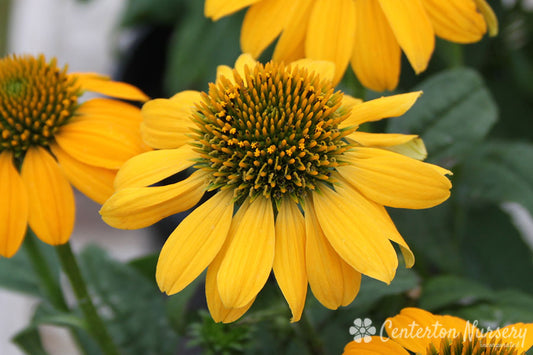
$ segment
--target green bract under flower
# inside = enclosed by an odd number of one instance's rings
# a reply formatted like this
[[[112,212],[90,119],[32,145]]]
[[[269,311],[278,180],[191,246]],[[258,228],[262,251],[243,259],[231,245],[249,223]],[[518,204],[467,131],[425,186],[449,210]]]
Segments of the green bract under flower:
[[[194,119],[198,127],[195,138],[197,150],[201,156],[196,166],[211,173],[210,189],[229,187],[234,189],[234,197],[241,201],[247,196],[254,198],[260,195],[278,200],[286,194],[299,201],[308,190],[315,190],[318,181],[332,182],[331,174],[340,163],[338,158],[349,146],[342,138],[354,130],[348,128],[340,129],[339,125],[348,115],[341,105],[342,93],[334,90],[330,81],[324,80],[302,68],[294,67],[289,70],[281,63],[257,64],[250,72],[247,67],[243,77],[234,69],[234,81],[222,76],[217,84],[211,84],[209,94],[203,94],[203,101],[199,106]]]
[[[73,77],[67,75],[66,67],[62,69],[58,68],[55,59],[46,64],[44,56],[35,57],[31,56],[24,57],[10,56],[0,60],[0,151],[6,150],[12,151],[16,157],[25,153],[30,146],[40,146],[47,147],[60,126],[64,125],[73,114],[78,105],[77,100],[81,93],[80,88]]]

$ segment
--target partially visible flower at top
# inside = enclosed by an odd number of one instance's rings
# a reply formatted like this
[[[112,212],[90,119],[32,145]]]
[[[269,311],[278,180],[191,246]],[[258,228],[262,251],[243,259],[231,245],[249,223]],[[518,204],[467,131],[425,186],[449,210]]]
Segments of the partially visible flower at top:
[[[257,57],[279,36],[273,55],[274,60],[292,61],[301,58],[332,61],[336,63],[335,83],[342,78],[349,63],[363,85],[375,91],[394,90],[399,81],[401,50],[405,54],[415,72],[419,73],[425,70],[434,50],[435,36],[457,43],[471,43],[479,41],[488,29],[491,36],[498,32],[497,20],[492,10],[484,0],[292,0],[205,0],[205,15],[215,20],[250,6],[245,16],[241,31],[241,49]]]
[[[80,104],[77,99],[87,90],[118,98],[140,101],[145,101],[149,98],[138,89],[128,84],[110,81],[107,77],[92,73],[68,73],[66,68],[58,68],[55,57],[48,63],[42,55],[37,57],[12,55],[0,59],[0,192],[2,202],[0,206],[0,255],[10,257],[16,253],[22,243],[28,225],[41,240],[52,245],[67,243],[73,229],[75,209],[72,185],[97,202],[102,203],[112,194],[114,176],[124,161],[148,149],[141,140],[139,126],[142,119],[139,108],[122,102],[106,98],[95,98]]]
[[[347,344],[344,350],[344,355],[374,354],[391,355],[409,355],[409,351],[416,354],[437,355],[445,354],[454,355],[462,355],[466,354],[477,355],[522,355],[533,346],[533,323],[518,323],[495,329],[484,331],[476,326],[476,324],[457,317],[446,315],[434,315],[422,309],[416,308],[404,308],[399,314],[386,320],[384,326],[390,338],[385,338],[384,334],[372,337],[370,342],[365,343],[353,341]]]
[[[193,207],[207,190],[217,192],[184,219],[166,241],[158,261],[156,279],[161,289],[168,294],[178,293],[207,268],[206,293],[209,309],[215,321],[231,322],[239,318],[251,305],[273,270],[278,283],[292,311],[294,321],[299,320],[304,306],[308,282],[318,300],[332,310],[352,302],[358,291],[362,273],[388,283],[394,278],[398,260],[392,241],[400,246],[409,267],[414,263],[414,257],[383,207],[425,208],[434,206],[449,198],[451,183],[445,176],[450,171],[397,153],[410,152],[422,158],[426,150],[418,136],[397,134],[374,134],[355,131],[361,123],[401,115],[418,99],[419,92],[382,98],[364,103],[333,89],[334,64],[330,62],[304,60],[288,65],[276,62],[258,63],[249,55],[241,55],[234,68],[219,66],[216,83],[211,83],[208,94],[186,90],[169,99],[158,99],[147,102],[142,109],[144,119],[141,130],[146,143],[157,150],[142,154],[126,162],[117,175],[115,183],[117,191],[103,206],[101,211],[104,221],[117,228],[131,229],[146,227],[165,217]],[[152,186],[163,179],[191,167],[192,175],[183,181],[163,186]]]

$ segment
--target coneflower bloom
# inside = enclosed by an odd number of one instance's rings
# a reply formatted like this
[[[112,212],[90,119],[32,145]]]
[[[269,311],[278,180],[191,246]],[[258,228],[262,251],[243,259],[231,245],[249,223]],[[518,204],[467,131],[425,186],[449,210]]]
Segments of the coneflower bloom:
[[[241,32],[241,49],[257,58],[279,36],[273,55],[274,60],[292,61],[301,58],[333,61],[336,65],[335,82],[341,79],[349,63],[363,85],[375,91],[392,90],[397,86],[399,79],[401,50],[405,54],[415,72],[419,73],[425,70],[434,50],[435,36],[457,43],[471,43],[479,41],[487,31],[487,26],[492,35],[497,34],[497,21],[492,10],[485,0],[417,0],[403,1],[381,0],[295,0],[291,1],[275,0],[205,0],[205,15],[215,20],[249,6],[244,19]]]
[[[399,246],[409,267],[414,263],[413,255],[390,219],[384,206],[419,208],[435,206],[448,198],[451,185],[445,169],[402,155],[398,151],[423,154],[423,146],[417,136],[396,134],[372,134],[355,131],[361,123],[402,115],[418,98],[418,92],[384,98],[362,103],[335,90],[332,83],[334,63],[304,60],[290,65],[274,62],[265,65],[255,62],[250,55],[243,55],[236,61],[236,70],[223,65],[207,93],[184,91],[169,99],[158,99],[147,102],[142,109],[144,119],[141,130],[146,143],[157,150],[142,154],[126,162],[117,175],[115,186],[117,191],[101,208],[103,219],[112,226],[128,229],[145,227],[167,216],[193,207],[207,190],[216,192],[181,222],[163,246],[157,266],[156,279],[162,291],[171,294],[179,292],[207,268],[206,293],[209,309],[215,321],[232,322],[246,312],[266,282],[272,269],[296,322],[300,317],[304,306],[308,283],[319,302],[332,309],[351,303],[358,291],[362,273],[388,283],[394,278],[398,260],[392,241]],[[188,179],[169,185],[152,186],[163,179],[188,168],[193,172]]]
[[[366,342],[361,340],[350,342],[344,349],[344,355],[372,354],[395,355],[409,355],[409,351],[416,354],[437,355],[443,354],[458,355],[468,354],[477,355],[522,355],[533,346],[533,323],[526,324],[522,323],[511,324],[504,327],[485,331],[479,328],[475,324],[457,317],[446,315],[434,315],[422,309],[414,308],[404,308],[399,314],[386,320],[383,328],[387,330],[388,338],[383,335],[373,337]]]
[[[95,98],[80,104],[77,99],[87,90],[122,99],[145,101],[149,98],[136,88],[124,83],[110,81],[107,77],[91,73],[68,73],[66,68],[59,68],[54,58],[48,63],[43,56],[19,56],[13,55],[0,59],[0,195],[2,199],[0,206],[0,255],[7,257],[14,255],[21,245],[28,225],[41,240],[52,245],[67,243],[73,229],[75,208],[71,184],[97,202],[102,203],[113,193],[113,181],[117,171],[124,161],[148,149],[141,140],[139,126],[142,119],[139,108],[109,98]]]

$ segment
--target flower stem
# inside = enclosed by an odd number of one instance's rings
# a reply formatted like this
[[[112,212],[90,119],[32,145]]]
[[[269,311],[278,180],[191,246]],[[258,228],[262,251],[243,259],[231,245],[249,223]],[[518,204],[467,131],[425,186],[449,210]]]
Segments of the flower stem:
[[[316,355],[324,355],[325,353],[324,347],[322,342],[315,329],[307,316],[305,311],[304,311],[300,320],[298,323],[299,329],[304,340],[308,347],[311,354]]]
[[[91,299],[75,257],[68,242],[65,244],[56,246],[56,250],[60,260],[62,267],[70,282],[79,305],[84,315],[88,325],[89,331],[98,343],[105,355],[118,355],[119,353],[109,334],[105,325],[102,319],[98,314],[96,309]]]
[[[71,312],[64,297],[59,283],[55,276],[53,271],[50,267],[49,263],[40,250],[35,234],[28,228],[25,239],[24,246],[34,270],[38,278],[40,289],[46,299],[58,310],[66,312]],[[69,329],[74,340],[85,355],[82,345],[82,342],[77,331],[73,329]]]

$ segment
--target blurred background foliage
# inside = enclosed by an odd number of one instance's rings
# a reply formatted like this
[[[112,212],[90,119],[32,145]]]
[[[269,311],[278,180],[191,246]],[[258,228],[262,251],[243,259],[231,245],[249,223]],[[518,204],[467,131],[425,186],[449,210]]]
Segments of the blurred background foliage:
[[[405,60],[397,93],[423,89],[424,94],[405,116],[366,126],[369,131],[420,134],[428,149],[428,161],[452,169],[452,198],[438,207],[420,211],[389,209],[394,222],[416,255],[416,264],[410,271],[400,266],[394,281],[389,286],[364,276],[359,294],[352,304],[336,311],[327,310],[317,302],[309,290],[305,322],[289,324],[290,312],[274,280],[269,281],[248,313],[235,324],[214,324],[206,310],[202,280],[197,280],[182,292],[170,297],[161,296],[154,279],[157,254],[123,264],[113,260],[102,250],[94,247],[86,249],[80,256],[83,272],[112,332],[125,354],[270,354],[275,353],[294,354],[315,353],[338,354],[351,338],[348,329],[356,318],[371,318],[378,330],[386,317],[393,316],[406,306],[418,306],[435,313],[457,315],[493,328],[516,322],[533,322],[533,226],[525,227],[523,215],[533,214],[533,11],[527,11],[521,1],[504,6],[498,1],[491,1],[500,23],[500,36],[464,46],[439,40],[428,70],[416,77]],[[119,78],[139,86],[152,97],[168,97],[184,89],[207,90],[207,83],[214,80],[217,65],[232,65],[240,53],[239,34],[244,12],[213,22],[203,16],[203,1],[171,0],[129,0],[122,16],[120,28],[134,30],[138,35],[129,50],[122,54]],[[45,354],[36,328],[39,324],[51,323],[83,331],[78,310],[62,312],[45,300],[36,311],[33,322],[14,339],[29,354]],[[13,259],[0,259],[0,285],[27,294],[44,297],[37,280],[32,277],[32,265],[22,249]],[[339,88],[350,94],[371,99],[383,94],[363,90],[349,69]],[[154,231],[164,240],[180,216],[168,219]],[[97,354],[96,346],[82,336],[86,354]],[[47,245],[41,245],[52,266],[58,263]],[[260,59],[268,60],[272,47]]]

